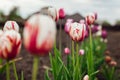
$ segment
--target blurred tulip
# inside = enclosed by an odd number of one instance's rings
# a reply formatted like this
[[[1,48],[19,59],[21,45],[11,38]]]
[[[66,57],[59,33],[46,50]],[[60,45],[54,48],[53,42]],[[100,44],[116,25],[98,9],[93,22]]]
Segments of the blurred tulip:
[[[0,47],[0,57],[4,59],[8,59],[9,60],[14,58],[19,54],[21,47],[21,37],[19,33],[13,30],[8,30],[10,31],[5,31],[4,34],[0,39],[0,45],[3,45],[1,46]]]
[[[81,23],[85,24],[85,20],[83,19],[82,19],[78,22]]]
[[[102,30],[102,34],[101,35],[103,39],[107,38],[107,31],[106,30]]]
[[[70,54],[70,49],[66,47],[65,49],[64,47],[64,53],[66,54]]]
[[[44,55],[50,51],[53,46],[55,40],[56,34],[56,26],[54,20],[53,20],[48,16],[46,15],[36,14],[34,15],[26,22],[23,35],[24,40],[24,44],[27,50],[31,52],[32,54],[37,55]]]
[[[56,9],[53,7],[48,7],[48,15],[52,17],[53,20],[58,21],[59,19],[59,14],[57,10],[58,9]]]
[[[86,39],[89,35],[88,31],[86,29],[85,33],[85,37]]]
[[[71,23],[70,27],[69,34],[72,39],[72,40],[77,41],[82,41],[83,40],[85,36],[86,28],[85,24],[81,24],[76,22],[72,23]]]
[[[109,64],[112,66],[116,66],[117,64],[117,62],[112,60]]]
[[[84,55],[84,49],[80,49],[79,52],[80,55]]]
[[[0,32],[0,37],[3,35],[3,31],[1,29]]]
[[[89,13],[91,14],[87,15],[85,19],[87,24],[90,25],[94,23],[97,18],[97,13]]]
[[[89,80],[89,76],[87,75],[85,75],[83,79],[84,80]]]
[[[94,33],[98,32],[98,26],[94,25],[92,28],[92,33]]]
[[[73,22],[73,19],[67,19],[67,23],[66,21],[64,29],[67,34],[69,33],[71,23]]]
[[[15,30],[15,31],[19,32],[19,26],[16,21],[7,21],[4,26],[3,31],[11,30]]]
[[[59,11],[59,17],[60,19],[64,19],[65,17],[65,12],[63,8],[60,8]]]
[[[112,58],[109,56],[105,56],[105,60],[107,63],[111,62]]]

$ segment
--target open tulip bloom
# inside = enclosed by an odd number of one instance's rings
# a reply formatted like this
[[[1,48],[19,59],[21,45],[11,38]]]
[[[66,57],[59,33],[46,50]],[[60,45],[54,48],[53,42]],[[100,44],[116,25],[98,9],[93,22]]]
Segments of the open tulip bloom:
[[[50,17],[46,15],[38,14],[33,15],[28,21],[27,19],[27,22],[25,24],[24,32],[23,35],[25,48],[35,56],[34,61],[33,67],[33,71],[32,80],[36,80],[37,69],[38,65],[38,56],[42,56],[48,54],[48,53],[52,48],[55,40],[56,34],[56,28],[54,20]]]

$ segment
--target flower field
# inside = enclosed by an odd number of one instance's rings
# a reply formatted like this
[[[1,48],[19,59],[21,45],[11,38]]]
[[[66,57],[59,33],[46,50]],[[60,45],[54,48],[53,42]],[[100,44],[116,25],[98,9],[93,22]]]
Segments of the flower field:
[[[116,31],[108,31],[100,25],[98,24],[94,24],[95,22],[98,18],[99,14],[95,13],[91,13],[85,16],[85,18],[78,21],[76,21],[73,19],[68,18],[65,23],[65,24],[60,23],[60,24],[56,26],[56,24],[58,20],[62,22],[65,17],[65,13],[63,8],[59,9],[59,11],[58,11],[53,7],[48,7],[42,8],[40,13],[35,14],[28,18],[24,24],[24,27],[19,27],[19,25],[14,21],[7,21],[2,29],[1,28],[0,35],[0,75],[0,80],[119,80],[120,75],[119,74],[119,60],[116,58],[119,58],[119,48],[120,50],[119,38],[120,32]]]

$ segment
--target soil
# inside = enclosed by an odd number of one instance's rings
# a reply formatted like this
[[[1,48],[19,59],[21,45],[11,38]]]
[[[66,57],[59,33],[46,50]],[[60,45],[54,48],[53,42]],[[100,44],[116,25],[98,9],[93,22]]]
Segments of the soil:
[[[31,80],[32,66],[33,56],[27,51],[26,50],[23,45],[22,48],[21,52],[18,57],[22,57],[23,59],[17,62],[16,63],[17,72],[19,77],[19,80],[20,80],[20,76],[22,70],[24,74],[24,80]],[[118,64],[117,67],[117,72],[119,75],[120,71],[120,66],[119,62],[120,64],[120,58],[119,60],[120,56],[120,41],[119,43],[120,39],[120,32],[118,31],[110,31],[109,29],[108,33],[108,37],[107,50],[111,51],[110,52],[110,54],[114,59],[115,60],[116,60]],[[37,79],[38,80],[44,80],[44,72],[45,70],[43,68],[44,65],[50,66],[49,57],[47,56],[43,56],[45,57],[40,57],[39,66],[38,74]],[[62,43],[63,48],[66,47],[67,44],[66,35],[64,31],[62,31],[62,40],[63,38]],[[5,78],[5,74],[0,74],[0,80],[6,80]],[[13,76],[13,71],[11,68],[11,74],[10,72],[11,80],[15,80]],[[58,37],[59,33],[57,36],[57,41],[59,41],[59,35]],[[11,67],[12,69],[12,64]]]

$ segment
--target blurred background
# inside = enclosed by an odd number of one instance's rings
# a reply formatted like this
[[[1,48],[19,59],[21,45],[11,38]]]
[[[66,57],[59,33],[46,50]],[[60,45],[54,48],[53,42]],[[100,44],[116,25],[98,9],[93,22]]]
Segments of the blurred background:
[[[60,20],[57,23],[58,28],[61,23],[63,28],[66,21],[66,19],[71,18],[72,18],[76,21],[79,21],[80,19],[84,19],[84,17],[88,14],[92,12],[97,12],[98,14],[98,18],[96,22],[96,24],[101,24],[107,31],[108,29],[108,37],[107,50],[110,54],[118,63],[117,68],[117,72],[120,73],[120,60],[118,59],[120,56],[120,35],[120,0],[0,0],[0,27],[3,28],[4,24],[7,20],[15,20],[19,25],[21,29],[21,34],[23,29],[25,21],[32,15],[40,11],[41,9],[42,8],[48,6],[52,6],[58,9],[59,10],[60,8],[64,8],[66,15],[65,19],[63,19],[62,24]],[[26,54],[29,53],[22,46],[21,54],[17,57],[23,57],[23,59],[17,63],[17,72],[19,73],[24,70],[25,80],[30,80],[31,78],[32,59],[32,57],[30,54]],[[50,65],[48,56],[46,57],[41,57],[40,68],[39,66],[39,71],[41,74],[38,78],[40,79],[38,80],[43,80],[44,72],[44,71],[41,65]],[[64,39],[62,43],[65,48],[66,44],[66,37],[64,30],[62,34],[64,38]],[[0,75],[0,79],[4,79],[5,80],[5,75]],[[22,68],[21,66],[22,64]]]

